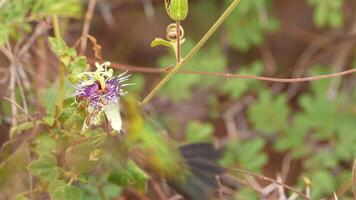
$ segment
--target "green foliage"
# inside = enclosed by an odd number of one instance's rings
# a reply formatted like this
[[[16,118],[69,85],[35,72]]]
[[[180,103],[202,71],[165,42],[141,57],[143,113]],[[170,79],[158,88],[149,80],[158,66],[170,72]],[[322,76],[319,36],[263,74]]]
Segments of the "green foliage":
[[[22,144],[9,156],[5,159],[1,160],[0,167],[0,189],[1,193],[0,194],[7,194],[10,196],[14,195],[13,190],[15,185],[17,184],[21,186],[22,185],[26,184],[26,175],[28,174],[26,171],[26,166],[28,163],[26,148],[26,145]],[[3,157],[3,152],[1,152],[1,154]],[[16,181],[21,180],[20,183]]]
[[[248,51],[251,47],[259,45],[264,41],[264,34],[276,31],[278,28],[278,22],[276,18],[268,12],[270,9],[271,1],[265,0],[256,0],[254,1],[241,1],[239,6],[236,9],[231,15],[226,22],[226,28],[228,32],[228,36],[229,44],[230,45],[242,51]],[[226,2],[230,2],[232,0],[226,0]]]
[[[339,27],[342,25],[343,21],[343,11],[342,13],[343,0],[308,0],[308,3],[314,7],[315,7],[314,16],[314,23],[319,27],[331,26],[332,27]]]
[[[55,15],[66,17],[78,17],[81,12],[81,0],[6,0],[1,8],[0,6],[0,46],[2,46],[6,41],[10,40],[10,37],[19,38],[22,31],[28,32],[32,29],[29,23],[33,20],[43,19]],[[26,16],[29,14],[30,12],[30,16]]]
[[[133,187],[137,189],[142,192],[145,190],[147,179],[148,181],[148,175],[137,166],[132,160],[128,161],[126,167],[125,167],[120,170],[115,171],[111,173],[109,177],[109,181],[121,187],[129,187],[127,186]]]
[[[145,85],[145,78],[141,75],[135,75],[131,78],[131,82],[135,84],[127,88],[128,91],[135,93],[139,93],[144,89]]]
[[[80,174],[86,172],[90,169],[97,163],[97,159],[95,156],[95,152],[96,148],[94,144],[87,142],[83,142],[85,143],[78,144],[74,146],[68,148],[65,154],[65,157],[66,165],[70,170],[76,174]]]
[[[54,191],[50,193],[51,199],[52,200],[79,200],[83,199],[83,195],[80,189],[74,186],[69,185],[65,184],[65,185],[60,186],[53,190]]]
[[[34,17],[39,18],[43,18],[47,16],[51,16],[55,15],[63,17],[72,17],[79,18],[81,15],[82,10],[81,1],[79,0],[59,0],[61,1],[55,0],[36,0],[32,10],[34,13]]]
[[[260,171],[262,166],[266,163],[268,159],[265,153],[263,153],[263,149],[265,145],[265,141],[260,138],[254,138],[247,140],[230,140],[224,157],[221,161],[222,164],[226,166],[239,166],[240,168],[255,171]]]
[[[78,75],[84,71],[87,67],[87,61],[85,57],[83,56],[78,56],[76,50],[73,48],[69,48],[65,42],[65,41],[59,38],[55,38],[51,37],[49,40],[52,49],[56,54],[58,56],[60,60],[66,68],[68,74],[68,78],[72,83],[76,83],[79,81],[79,77],[77,77]]]
[[[10,137],[13,138],[15,134],[28,130],[32,129],[34,125],[34,122],[26,122],[22,123],[17,126],[11,127],[10,133]]]
[[[36,148],[35,150],[37,154],[41,156],[41,155],[45,155],[49,153],[55,153],[56,149],[56,145],[57,145],[56,141],[47,133],[40,133],[35,142],[36,144]]]
[[[311,195],[313,199],[318,199],[322,198],[324,194],[331,194],[331,191],[335,191],[336,190],[335,179],[334,175],[332,175],[330,171],[322,170],[314,172],[311,175],[312,186],[310,186],[314,189],[311,190]],[[315,184],[315,187],[312,187],[314,186]]]
[[[281,94],[275,97],[273,97],[271,93],[267,90],[260,92],[260,96],[256,103],[249,107],[248,114],[249,118],[253,124],[255,129],[265,134],[271,134],[280,133],[287,130],[288,126],[288,117],[290,112],[287,103],[287,97]]]
[[[31,174],[32,174],[39,177],[44,181],[45,181],[49,182],[58,178],[59,176],[59,169],[57,165],[57,161],[56,157],[50,154],[43,154],[45,155],[41,155],[38,160],[35,160],[30,163],[27,167]]]
[[[255,90],[259,89],[261,85],[259,84],[261,83],[254,80],[240,79],[228,79],[225,84],[221,87],[221,93],[228,96],[232,100],[237,100],[244,94],[248,91]],[[246,75],[255,75],[257,76],[262,74],[263,70],[263,65],[261,62],[257,61],[253,63],[252,63],[250,67],[237,70],[236,72],[237,74]]]
[[[296,159],[303,161],[299,178],[305,176],[311,179],[312,199],[320,199],[340,190],[339,186],[350,182],[352,161],[356,156],[355,90],[350,92],[341,80],[337,95],[334,99],[329,96],[331,80],[321,80],[303,85],[303,90],[294,99],[288,99],[285,93],[273,94],[267,88],[268,84],[253,80],[241,79],[226,79],[210,76],[191,74],[176,74],[162,90],[161,96],[163,100],[171,100],[168,105],[189,102],[196,90],[205,90],[206,100],[201,103],[208,108],[207,115],[197,120],[185,119],[187,126],[186,130],[177,129],[180,124],[173,116],[162,115],[163,121],[168,122],[167,127],[156,122],[154,110],[150,116],[142,115],[137,103],[137,99],[122,104],[125,123],[124,135],[112,135],[104,126],[82,131],[82,126],[87,114],[82,103],[78,105],[73,97],[73,86],[82,78],[77,75],[88,69],[87,58],[78,55],[77,51],[60,38],[49,38],[50,47],[60,60],[67,72],[63,108],[56,114],[56,102],[59,94],[57,81],[40,90],[34,87],[35,99],[31,94],[32,90],[25,91],[30,103],[36,100],[36,106],[30,105],[30,114],[35,117],[35,121],[21,123],[11,128],[9,141],[2,146],[0,157],[0,199],[28,200],[29,172],[33,177],[35,199],[47,192],[52,200],[109,199],[119,198],[121,191],[127,188],[135,189],[138,193],[145,193],[147,182],[151,175],[173,180],[186,172],[178,164],[182,161],[178,151],[175,147],[177,143],[212,142],[215,132],[222,136],[225,131],[215,124],[222,124],[222,112],[231,104],[238,101],[247,93],[255,96],[257,100],[237,114],[246,118],[245,124],[238,122],[238,128],[250,129],[248,138],[227,139],[226,152],[220,163],[231,169],[235,167],[260,172],[268,160],[268,153],[276,151],[282,154],[290,153]],[[184,68],[188,70],[214,72],[225,72],[235,68],[226,68],[227,64],[245,65],[250,67],[236,69],[236,73],[246,75],[263,75],[264,69],[262,61],[249,62],[256,52],[243,53],[262,44],[267,34],[272,33],[278,29],[278,21],[273,14],[272,0],[256,0],[254,1],[243,1],[229,19],[222,31],[223,35],[213,38],[213,42],[200,51]],[[15,43],[23,44],[22,38],[29,38],[30,31],[39,20],[48,19],[55,15],[64,18],[63,24],[70,24],[68,17],[80,17],[82,0],[0,0],[0,47],[9,41],[17,49]],[[308,0],[309,4],[315,8],[314,21],[317,27],[340,27],[343,23],[342,0]],[[207,27],[220,13],[219,6],[231,1],[197,2],[192,17],[197,17],[196,24],[190,22],[184,23],[194,28],[193,33],[189,33],[191,38],[201,34],[198,27]],[[188,13],[188,0],[167,0],[166,5],[167,12],[173,20],[184,20]],[[150,80],[143,76],[136,76],[130,81],[137,84],[128,89],[131,97],[149,87]],[[240,187],[235,199],[258,199],[257,193],[250,188]],[[173,65],[177,62],[172,55],[164,55],[158,59],[158,63],[163,69]],[[157,39],[152,42],[152,46],[163,45],[175,49],[176,42]],[[0,116],[1,121],[6,122],[10,114],[9,103],[1,103],[5,116]],[[183,141],[174,141],[171,136],[175,134],[175,129],[186,133]],[[193,42],[190,38],[182,47],[183,56],[194,47]],[[316,75],[329,73],[328,67],[324,66],[322,70],[315,70],[312,74]],[[44,113],[31,112],[39,106],[44,109]],[[231,47],[240,50],[237,56],[231,54]],[[95,120],[106,120],[102,113]],[[129,95],[122,98],[123,102],[130,99]],[[201,11],[209,14],[202,18]],[[46,42],[46,36],[39,36]],[[32,72],[33,65],[27,69]]]
[[[213,86],[219,83],[219,78],[202,76],[191,74],[178,74],[172,78],[162,90],[162,95],[166,96],[175,102],[189,98],[193,92],[194,88],[197,86],[201,88],[208,88]],[[213,46],[207,50],[199,52],[190,62],[185,65],[184,69],[190,70],[201,71],[216,72],[220,71],[224,71],[227,61],[217,46]],[[171,65],[175,63],[174,57],[170,56],[165,56],[160,58],[158,62],[159,66],[166,68]],[[188,40],[182,48],[183,55],[187,53],[194,45]]]
[[[121,188],[118,186],[112,183],[108,182],[108,180],[107,176],[102,176],[99,178],[93,177],[89,177],[89,183],[82,188],[83,192],[83,199],[88,200],[93,200],[102,199],[109,200],[118,196],[121,192]]]
[[[194,142],[202,142],[211,140],[214,129],[214,127],[209,123],[202,123],[197,121],[193,121],[189,123],[186,132],[186,138],[187,142],[193,143]]]

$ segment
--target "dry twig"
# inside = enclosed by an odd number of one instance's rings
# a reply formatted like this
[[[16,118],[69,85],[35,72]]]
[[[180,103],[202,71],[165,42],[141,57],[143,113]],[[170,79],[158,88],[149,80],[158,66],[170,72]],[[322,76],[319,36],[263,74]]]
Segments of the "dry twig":
[[[252,172],[245,170],[237,168],[227,168],[227,170],[229,170],[244,174],[250,176],[263,180],[271,182],[284,187],[285,188],[296,193],[302,198],[306,200],[310,200],[310,198],[305,195],[301,192],[296,189],[295,189],[292,187],[274,179],[267,177],[263,175]]]
[[[84,23],[82,32],[82,36],[84,36],[84,38],[81,41],[80,51],[80,55],[84,55],[86,49],[87,43],[87,37],[85,37],[89,33],[90,25],[93,15],[94,10],[95,8],[96,0],[89,0],[89,1],[86,14],[85,15]]]
[[[356,68],[351,69],[335,73],[327,74],[323,75],[306,77],[300,78],[277,78],[261,76],[247,75],[236,74],[220,72],[206,72],[202,71],[184,70],[180,70],[176,73],[189,74],[203,75],[212,76],[216,76],[228,78],[232,78],[251,79],[265,81],[270,82],[289,83],[306,82],[318,80],[323,79],[337,78],[355,73],[356,73]],[[132,66],[123,64],[113,63],[112,62],[112,67],[115,68],[119,69],[128,70],[134,72],[146,73],[161,74],[167,73],[166,69],[149,67]],[[94,59],[90,59],[90,63],[94,63]]]

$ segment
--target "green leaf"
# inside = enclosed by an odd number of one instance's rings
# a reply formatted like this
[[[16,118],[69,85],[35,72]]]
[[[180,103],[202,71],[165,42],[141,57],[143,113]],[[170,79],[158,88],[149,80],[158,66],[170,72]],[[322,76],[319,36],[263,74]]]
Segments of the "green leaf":
[[[172,19],[176,21],[181,21],[185,19],[187,17],[188,13],[188,0],[165,0],[165,7],[168,14],[171,18]]]
[[[151,43],[151,47],[154,47],[162,45],[163,46],[169,47],[173,49],[175,48],[175,45],[172,43],[166,40],[159,38],[155,38]]]
[[[227,38],[231,46],[236,48],[241,51],[247,52],[251,47],[261,45],[265,38],[265,34],[269,33],[274,32],[278,29],[278,22],[276,17],[272,13],[268,13],[272,5],[272,1],[260,0],[255,0],[253,1],[241,1],[238,7],[233,11],[231,15],[226,21],[226,27],[228,34]],[[263,13],[267,13],[268,17],[262,17]],[[228,4],[231,0],[224,1]]]
[[[124,169],[112,172],[109,177],[109,181],[119,186],[124,187],[132,186],[141,191],[144,191],[146,183],[148,179],[148,177],[145,172],[138,167],[134,162],[130,160]]]
[[[28,171],[25,169],[28,164],[27,149],[27,145],[23,144],[22,144],[8,157],[1,162],[0,165],[0,189],[1,193],[11,192],[9,193],[13,196],[13,186],[16,185],[20,186],[24,188],[25,188],[27,184],[28,178],[27,179]],[[4,158],[3,156],[2,159]]]
[[[83,199],[83,195],[80,189],[76,187],[69,185],[65,185],[57,188],[50,194],[51,198],[51,200],[81,200]]]
[[[83,72],[87,67],[87,62],[86,57],[82,56],[79,56],[74,48],[69,48],[63,39],[59,38],[50,37],[49,40],[52,51],[58,56],[61,62],[65,65],[67,72],[69,76],[69,80],[73,83],[77,83],[79,79],[77,75]]]
[[[250,106],[248,112],[248,116],[254,126],[256,130],[260,131],[265,134],[270,134],[281,133],[288,129],[288,124],[289,108],[287,104],[287,98],[285,95],[281,94],[274,97],[269,91],[262,91],[257,102]]]
[[[197,87],[205,89],[209,88],[213,86],[219,86],[221,79],[217,77],[206,76],[202,76],[191,74],[177,74],[162,89],[162,93],[159,95],[167,97],[174,102],[178,102],[183,100],[187,100],[194,93],[193,90]],[[224,71],[226,67],[227,61],[226,57],[223,54],[218,46],[213,46],[205,50],[198,52],[192,60],[184,66],[184,69],[191,70],[200,71],[215,72]],[[174,57],[170,56],[164,56],[159,59],[158,65],[164,68],[172,65],[176,62]],[[189,39],[182,48],[182,55],[188,52],[193,46],[193,44]]]
[[[68,130],[72,130],[80,131],[82,128],[84,121],[86,117],[86,111],[83,109],[79,109],[80,106],[73,104],[74,100],[75,99],[70,99],[69,102],[65,102],[64,104],[64,108],[63,108],[59,117],[59,121],[62,123],[63,123],[64,128]]]
[[[86,172],[94,166],[97,162],[97,161],[91,158],[91,153],[95,151],[96,146],[88,142],[78,144],[72,147],[68,148],[65,154],[65,159],[66,165],[70,168],[73,173],[80,174]]]
[[[33,17],[40,18],[44,17],[49,16],[57,15],[61,17],[74,17],[78,18],[81,17],[82,8],[81,3],[83,3],[79,0],[36,0],[32,10],[33,14],[32,12]]]
[[[334,191],[336,190],[335,179],[334,175],[332,175],[329,171],[323,170],[319,170],[321,171],[313,172],[310,177],[312,182],[312,186],[311,195],[312,199],[321,199],[323,196],[328,195],[332,192],[330,191]],[[317,187],[313,187],[314,184]]]
[[[230,140],[225,154],[223,158],[220,162],[226,166],[239,166],[245,169],[256,171],[260,171],[262,166],[268,161],[267,155],[263,153],[263,149],[265,145],[265,141],[260,138],[254,138],[252,139],[235,141],[237,140]]]
[[[308,2],[311,6],[315,7],[314,14],[314,22],[316,26],[321,27],[331,26],[332,27],[336,27],[336,28],[341,26],[343,22],[343,15],[342,17],[343,11],[342,12],[343,4],[343,0],[308,0]]]
[[[57,189],[66,185],[68,184],[64,181],[62,180],[54,180],[52,181],[51,181],[48,187],[48,191],[50,195],[51,194]]]
[[[68,50],[68,47],[64,40],[60,38],[50,37],[47,39],[49,40],[50,46],[52,50],[56,55],[61,56],[65,55],[67,50]]]
[[[56,148],[56,141],[52,138],[50,137],[49,133],[42,133],[41,135],[40,133],[35,142],[36,144],[36,153],[39,155],[43,155],[51,153],[55,153],[54,152]]]
[[[39,177],[43,180],[49,182],[59,177],[59,169],[57,165],[57,160],[55,156],[48,154],[43,154],[45,155],[40,155],[39,159],[31,162],[27,167],[31,174],[32,174]]]
[[[193,121],[189,123],[186,132],[186,140],[189,142],[198,142],[207,141],[211,139],[212,134],[214,130],[214,127],[209,123],[202,123],[197,121]]]

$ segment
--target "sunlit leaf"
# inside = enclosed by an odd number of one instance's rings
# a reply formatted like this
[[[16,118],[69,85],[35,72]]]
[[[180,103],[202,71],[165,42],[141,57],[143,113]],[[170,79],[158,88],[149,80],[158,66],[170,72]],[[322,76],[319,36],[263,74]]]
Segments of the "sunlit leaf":
[[[55,156],[48,154],[44,154],[46,155],[41,155],[38,160],[35,160],[30,163],[27,168],[31,173],[32,174],[39,177],[43,180],[49,182],[59,177],[59,169],[57,165],[57,160]]]

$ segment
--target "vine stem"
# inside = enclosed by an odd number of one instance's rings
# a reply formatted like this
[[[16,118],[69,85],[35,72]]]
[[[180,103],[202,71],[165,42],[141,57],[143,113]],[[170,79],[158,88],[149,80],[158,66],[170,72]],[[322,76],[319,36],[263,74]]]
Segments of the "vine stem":
[[[202,75],[211,76],[224,77],[228,79],[232,78],[249,79],[264,81],[270,82],[287,83],[291,83],[304,82],[320,80],[321,79],[336,78],[356,73],[356,68],[351,69],[335,73],[313,76],[297,78],[280,78],[260,76],[236,74],[220,72],[206,72],[202,71],[184,70],[180,70],[176,73],[185,74],[189,74]],[[134,72],[148,73],[157,74],[167,73],[167,70],[161,68],[147,67],[137,66],[133,66],[111,62],[113,68],[127,70]],[[89,63],[93,63],[97,60],[93,59],[89,59]]]
[[[180,22],[178,19],[176,22],[176,28],[177,44],[177,64],[180,63],[181,59],[181,40],[180,36],[181,38],[180,29]]]
[[[240,2],[240,0],[233,0],[233,1],[229,6],[219,18],[212,26],[196,45],[181,61],[182,62],[178,62],[174,68],[154,87],[149,94],[145,97],[141,103],[141,105],[143,105],[149,102],[158,92],[173,76],[174,74],[178,72],[178,70],[192,58],[198,51],[208,40],[213,34],[221,25],[236,7]],[[177,26],[178,30],[179,32],[179,26],[178,28]]]
[[[64,92],[64,83],[65,69],[64,65],[60,63],[59,66],[59,90],[56,105],[56,117],[58,117],[61,111],[63,106]],[[58,17],[57,15],[54,15],[52,19],[53,21],[53,25],[55,38],[60,39],[61,37],[60,30],[59,26]]]

